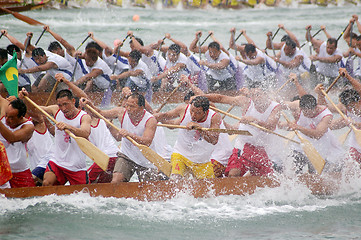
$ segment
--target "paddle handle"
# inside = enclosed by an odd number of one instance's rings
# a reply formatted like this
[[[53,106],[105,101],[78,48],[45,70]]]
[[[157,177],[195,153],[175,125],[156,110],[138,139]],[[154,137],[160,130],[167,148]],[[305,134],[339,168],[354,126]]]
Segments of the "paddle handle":
[[[89,39],[91,35],[90,34],[88,35],[87,36],[82,42],[76,49],[76,51],[79,50],[80,47]]]
[[[233,109],[235,105],[231,105],[227,110],[226,112],[228,113]],[[222,117],[223,120],[227,115],[224,114]]]
[[[341,76],[340,74],[331,84],[327,89],[326,92],[327,94],[331,89],[337,82],[340,78]]]
[[[170,98],[171,98],[181,85],[182,84],[177,84],[179,85],[175,88],[173,90],[167,97],[163,103],[161,105],[156,111],[159,112],[160,112],[160,111],[168,102]]]
[[[200,47],[204,45],[204,44],[212,34],[213,33],[209,33],[207,36],[200,45]]]
[[[275,33],[272,37],[272,40],[274,40],[274,39],[280,30],[282,28],[278,28]]]
[[[312,35],[312,39],[313,38],[319,34],[322,30],[323,29],[319,29],[316,33]],[[305,45],[308,41],[304,42],[300,47],[301,49],[304,45],[305,47]]]
[[[54,118],[39,106],[28,97],[26,96],[23,97],[36,108],[47,117],[56,124],[57,122]],[[75,139],[77,138],[79,138],[75,136],[72,132],[67,129],[63,130],[71,137]]]
[[[35,44],[36,47],[37,45],[44,34],[46,30],[47,29],[43,29],[42,33],[41,34],[37,40]]]
[[[287,84],[293,80],[294,79],[289,78],[279,89],[277,89],[275,93],[278,94]]]
[[[45,104],[46,107],[50,101],[56,90],[58,85],[59,85],[59,81],[57,81],[54,86]]]
[[[302,137],[298,132],[297,130],[293,130],[294,132],[301,141],[302,141],[303,138]],[[288,119],[288,118],[284,112],[281,112],[281,113],[288,123],[292,122]]]
[[[249,123],[249,125],[251,125],[264,131],[278,136],[291,141],[295,143],[300,144],[300,143],[294,140],[270,130],[259,125],[254,123]],[[231,117],[235,119],[240,121],[242,119],[238,117],[226,112],[216,108],[212,106],[210,106],[210,110],[211,109]]]
[[[124,43],[126,40],[130,35],[129,34],[123,39],[122,44],[121,46],[120,45],[117,51],[117,53],[113,69],[112,74],[114,74],[117,64],[118,58],[120,53],[120,49],[121,47]]]
[[[93,108],[87,104],[85,106],[94,114],[105,121],[108,124],[114,128],[118,131],[120,131],[120,129],[110,121],[98,112]]]

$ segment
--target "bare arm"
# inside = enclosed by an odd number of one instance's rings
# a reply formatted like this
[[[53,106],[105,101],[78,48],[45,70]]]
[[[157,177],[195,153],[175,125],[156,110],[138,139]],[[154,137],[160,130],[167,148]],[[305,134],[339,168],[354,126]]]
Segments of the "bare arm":
[[[105,55],[109,57],[110,56],[113,54],[113,49],[106,44],[102,41],[98,39],[97,40],[94,36],[94,33],[93,32],[89,32],[88,35],[90,35],[90,38],[96,42],[101,47],[105,50]]]
[[[14,37],[9,34],[8,35],[8,31],[3,29],[2,31],[1,29],[1,34],[2,32],[3,36],[7,37],[10,42],[18,47],[22,50],[24,51],[25,49],[25,45],[23,44]]]
[[[331,123],[333,117],[332,115],[328,115],[327,117],[326,115],[316,127],[315,129],[310,128],[306,128],[304,127],[293,123],[289,124],[289,127],[294,130],[297,130],[301,132],[310,138],[319,139],[326,133]]]
[[[46,71],[53,68],[58,68],[58,66],[53,62],[46,62],[45,64],[37,66],[32,68],[26,69],[20,69],[18,70],[20,74],[25,73],[33,73],[37,72]]]
[[[58,34],[54,32],[51,30],[50,29],[48,25],[46,25],[45,24],[44,29],[51,34],[54,38],[56,40],[62,45],[63,45],[67,52],[70,56],[74,56],[75,49],[73,45],[70,44]]]
[[[32,135],[34,130],[34,126],[31,124],[26,124],[24,125],[19,129],[13,132],[9,129],[0,121],[0,133],[9,143],[22,142],[26,142],[30,139]]]
[[[77,85],[77,86],[89,81],[90,80],[93,78],[95,78],[104,73],[103,72],[101,69],[91,69],[93,70],[89,73],[78,79],[74,84]]]
[[[285,31],[290,38],[296,43],[297,47],[301,47],[300,46],[299,42],[296,36],[289,30],[285,28],[283,24],[279,24],[278,27]]]

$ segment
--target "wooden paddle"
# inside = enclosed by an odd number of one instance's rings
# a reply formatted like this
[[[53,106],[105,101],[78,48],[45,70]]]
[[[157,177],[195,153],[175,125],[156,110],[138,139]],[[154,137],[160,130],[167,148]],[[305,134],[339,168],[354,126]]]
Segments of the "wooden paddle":
[[[278,94],[286,85],[292,81],[294,80],[291,78],[289,78],[280,88],[276,90],[275,94]]]
[[[302,148],[307,157],[310,161],[313,166],[318,173],[319,174],[321,174],[326,163],[322,156],[318,153],[314,146],[306,139],[302,137],[298,131],[294,130],[294,132],[297,136],[300,139]],[[282,111],[282,114],[288,123],[290,121],[284,113]]]
[[[345,121],[348,121],[347,117],[346,117],[333,101],[331,99],[325,91],[321,89],[321,91],[324,95],[334,107],[341,116]],[[361,147],[361,130],[357,129],[351,122],[349,125],[349,126],[355,134],[355,137],[357,142]]]
[[[294,140],[280,134],[254,123],[250,123],[249,125],[251,125],[264,131],[278,136],[282,138],[286,139],[295,143],[299,144],[301,143]],[[211,109],[215,111],[219,112],[223,114],[225,114],[235,119],[240,121],[242,119],[238,117],[226,112],[216,108],[212,106],[210,106],[210,110]]]
[[[48,106],[48,104],[50,101],[56,90],[59,83],[59,81],[56,81],[56,82],[47,100],[45,104],[45,106]]]
[[[327,94],[331,89],[337,82],[340,78],[341,76],[340,74],[331,84],[327,89],[326,92]]]
[[[319,29],[316,33],[312,35],[312,39],[313,38],[317,35],[323,30],[321,29]],[[304,42],[300,47],[301,48],[306,45],[307,42],[310,42],[308,41]]]
[[[353,130],[349,129],[348,131],[339,137],[339,142],[343,145],[351,131]]]
[[[75,60],[77,61],[75,62],[71,78],[71,81],[74,81],[75,76],[75,72],[78,64],[79,56],[76,56]],[[91,35],[89,33],[87,36],[82,42],[75,50],[76,51],[78,51],[80,47],[84,44]]]
[[[179,85],[175,88],[173,90],[167,97],[164,102],[160,105],[158,109],[156,109],[156,112],[160,112],[161,109],[167,104],[169,100],[174,94],[182,84],[177,84]]]
[[[231,105],[227,110],[226,112],[228,113],[233,109],[235,105]],[[223,120],[227,115],[224,114],[222,117]]]
[[[149,147],[142,144],[137,143],[137,142],[128,136],[126,138],[139,148],[140,151],[143,155],[146,158],[151,162],[161,171],[166,175],[169,177],[171,173],[171,164],[150,148]],[[120,129],[107,119],[86,103],[86,107],[97,116],[102,119],[108,124],[114,128],[118,131],[120,130]]]
[[[208,131],[215,132],[224,133],[241,135],[245,135],[252,136],[252,135],[249,131],[245,130],[232,129],[228,129],[210,128],[195,128],[194,130]],[[189,129],[185,126],[168,124],[162,124],[158,123],[157,126],[163,127],[174,128]]]
[[[0,9],[8,13],[13,15],[14,17],[31,25],[46,25],[36,20],[21,14],[2,7],[0,7]]]
[[[71,137],[76,141],[80,149],[91,159],[101,168],[105,171],[107,170],[109,160],[109,156],[107,155],[86,139],[82,137],[78,137],[73,134],[73,133],[66,129],[64,131]],[[54,118],[45,111],[28,97],[24,96],[25,99],[41,112],[52,121],[56,124],[57,122]]]

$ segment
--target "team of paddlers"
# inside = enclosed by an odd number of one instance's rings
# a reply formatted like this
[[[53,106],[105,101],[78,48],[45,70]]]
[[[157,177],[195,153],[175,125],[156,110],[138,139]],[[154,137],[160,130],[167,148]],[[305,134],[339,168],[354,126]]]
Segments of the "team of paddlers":
[[[219,177],[258,176],[283,172],[285,159],[293,159],[295,173],[308,172],[318,174],[330,172],[339,172],[361,163],[361,97],[361,34],[361,26],[357,15],[353,15],[349,23],[338,38],[331,37],[324,26],[315,34],[311,34],[311,26],[306,26],[306,40],[309,44],[310,56],[306,54],[295,35],[281,24],[275,34],[267,33],[266,50],[259,49],[243,29],[237,37],[236,30],[232,27],[228,50],[217,40],[213,32],[202,39],[202,32],[198,31],[189,47],[167,33],[163,39],[148,46],[130,30],[123,41],[115,40],[113,49],[90,33],[77,49],[48,27],[44,25],[44,32],[50,33],[55,39],[46,50],[31,43],[32,33],[27,33],[24,44],[16,39],[5,29],[0,33],[12,43],[5,49],[0,49],[0,66],[4,65],[17,51],[19,98],[12,96],[0,99],[0,140],[6,150],[10,170],[6,172],[6,154],[0,169],[0,186],[5,187],[28,187],[38,185],[49,186],[69,183],[77,184],[130,181],[135,171],[140,181],[179,179],[185,176],[192,176],[198,179]],[[165,92],[168,96],[177,91],[187,92],[184,102],[168,112],[161,112],[162,106],[155,110],[150,106],[153,91]],[[115,91],[121,91],[123,96],[119,101],[119,106],[110,109],[98,108],[88,99],[87,92],[104,91],[104,102]],[[50,91],[56,89],[56,105],[38,106],[30,101],[32,92]],[[86,162],[86,155],[97,154],[92,148],[100,150],[107,158],[106,170],[96,162],[88,168]],[[162,157],[165,163],[171,165],[169,172],[156,165],[139,145]],[[179,128],[177,139],[173,147],[167,143],[164,127]],[[333,129],[350,128],[344,136],[345,141],[336,138]],[[337,45],[342,36],[349,47],[346,52],[342,52]],[[273,42],[275,35],[281,30],[287,32],[279,43]],[[231,107],[227,112],[217,109],[213,103],[227,104]],[[223,119],[223,114],[237,119],[237,123],[233,125]],[[131,52],[122,51],[121,46],[129,39]],[[315,37],[321,30],[326,34],[326,42]],[[339,99],[335,105],[327,94],[331,90],[332,96],[338,95]],[[81,146],[79,139],[88,139],[92,146]],[[90,37],[93,41],[86,44],[84,53],[77,51]],[[237,40],[243,35],[248,44],[236,45]],[[228,133],[238,134],[233,143]],[[237,114],[233,115],[228,113],[234,106]],[[117,127],[107,121],[117,119]],[[295,135],[284,135],[285,131],[295,132]],[[55,128],[47,117],[54,118]],[[213,41],[205,46],[209,36]],[[339,113],[341,117],[334,117],[333,112]],[[7,92],[2,83],[2,93]],[[117,146],[116,141],[121,141],[121,147]],[[168,47],[165,40],[172,42]]]

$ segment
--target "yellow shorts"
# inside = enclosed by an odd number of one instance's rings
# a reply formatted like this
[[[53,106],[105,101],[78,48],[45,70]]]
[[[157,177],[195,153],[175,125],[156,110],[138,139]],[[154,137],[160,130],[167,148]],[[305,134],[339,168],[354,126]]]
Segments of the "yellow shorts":
[[[194,163],[189,160],[180,154],[178,153],[173,153],[171,156],[172,171],[170,172],[173,174],[178,174],[182,176],[184,176],[184,175],[186,168],[189,168],[192,172],[194,176],[198,179],[210,178],[214,178],[215,177],[213,169],[213,165],[211,162],[200,164]]]

